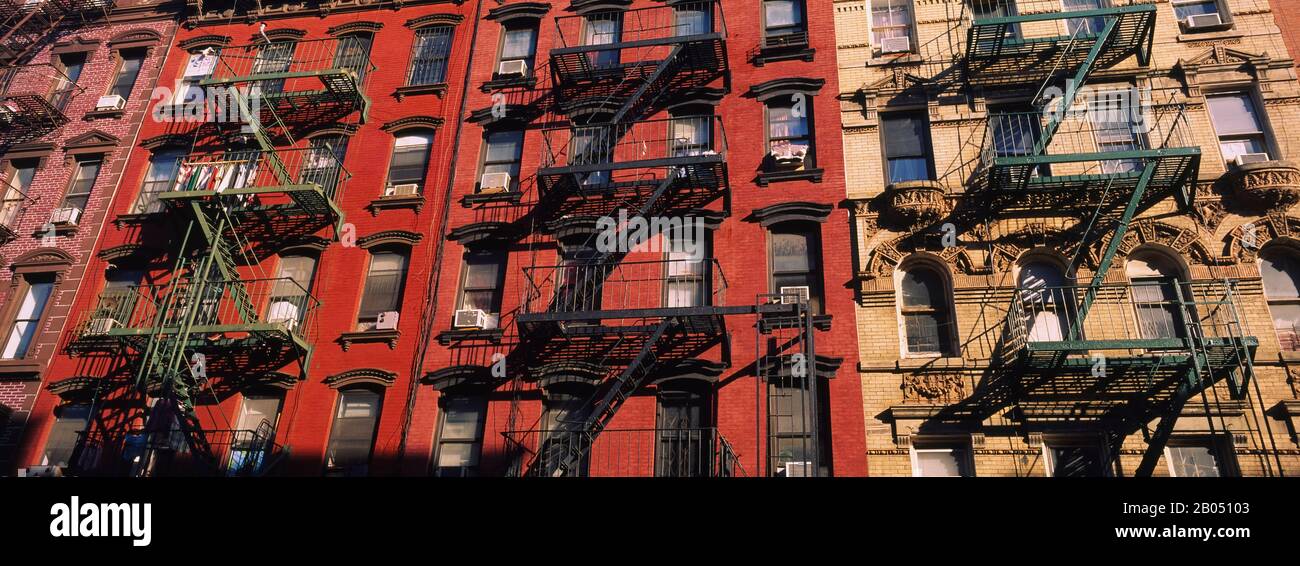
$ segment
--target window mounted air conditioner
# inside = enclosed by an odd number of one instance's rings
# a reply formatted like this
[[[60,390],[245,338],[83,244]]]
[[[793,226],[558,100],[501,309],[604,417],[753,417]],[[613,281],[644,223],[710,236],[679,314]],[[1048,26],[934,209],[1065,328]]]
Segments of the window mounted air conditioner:
[[[387,187],[385,191],[385,196],[394,196],[417,195],[419,191],[419,185],[415,183],[407,183],[403,184],[393,185]]]
[[[811,462],[807,461],[802,461],[796,462],[793,461],[785,463],[784,473],[784,477],[811,477]]]
[[[771,154],[773,158],[782,163],[795,163],[802,162],[806,156],[808,149],[808,145],[804,144],[782,144],[772,149]]]
[[[810,288],[807,286],[784,286],[780,288],[780,298],[781,304],[803,304],[808,302],[810,297]]]
[[[374,327],[374,330],[396,330],[398,325],[399,313],[398,311],[384,311],[379,314]]]
[[[106,318],[95,318],[90,320],[84,332],[88,335],[103,335],[107,334],[115,328],[122,325],[117,319]]]
[[[1250,153],[1246,154],[1240,155],[1235,158],[1235,164],[1239,167],[1249,164],[1266,162],[1270,161],[1270,156],[1265,153]]]
[[[121,95],[107,95],[99,97],[96,106],[96,110],[120,110],[124,108],[126,101]]]
[[[273,301],[268,309],[267,322],[283,324],[290,330],[294,329],[297,325],[299,321],[298,317],[299,309],[297,305],[289,301]]]
[[[489,315],[481,309],[464,309],[455,311],[454,322],[454,327],[462,329],[488,329],[489,323],[488,324]]]
[[[511,60],[507,61],[501,61],[499,64],[497,74],[501,76],[515,76],[522,77],[527,75],[528,66],[526,60]]]
[[[49,222],[53,224],[70,225],[74,226],[77,225],[81,212],[79,208],[70,208],[59,208],[53,210]]]
[[[480,182],[479,193],[498,193],[510,191],[511,177],[509,173],[499,173],[486,173],[482,175]]]
[[[899,37],[883,38],[880,45],[882,54],[899,53],[909,52],[912,50],[910,41],[910,37]]]
[[[1224,23],[1222,17],[1219,13],[1193,15],[1186,18],[1185,24],[1188,29],[1201,29],[1219,26]]]

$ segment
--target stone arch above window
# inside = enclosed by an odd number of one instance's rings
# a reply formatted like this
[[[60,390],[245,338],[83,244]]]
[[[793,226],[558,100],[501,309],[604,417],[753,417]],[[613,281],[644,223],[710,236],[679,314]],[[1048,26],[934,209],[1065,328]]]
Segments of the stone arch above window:
[[[146,47],[153,47],[159,45],[162,41],[162,36],[153,30],[145,29],[136,29],[125,32],[113,37],[107,42],[107,46],[111,49],[128,49]]]
[[[354,124],[347,124],[335,123],[320,126],[312,129],[302,137],[309,138],[330,135],[345,136],[349,137],[355,135],[359,129],[358,125]]]
[[[683,382],[698,382],[712,385],[716,383],[726,368],[725,364],[699,359],[686,359],[657,372],[652,384],[660,387],[674,385]]]
[[[411,116],[391,121],[382,125],[380,129],[385,132],[394,133],[410,129],[420,129],[437,130],[444,124],[444,120],[438,117],[422,116]]]
[[[392,246],[413,247],[424,237],[419,233],[402,230],[391,230],[374,233],[357,239],[357,246],[363,249],[367,249],[388,246]]]
[[[397,373],[373,368],[360,368],[325,377],[324,383],[334,389],[340,389],[361,386],[368,386],[389,387],[396,381]]]
[[[491,375],[491,368],[475,365],[457,365],[440,369],[426,375],[421,381],[438,391],[459,391],[479,389],[490,389],[495,385],[495,380]]]
[[[678,109],[699,106],[718,106],[721,102],[725,95],[724,89],[710,88],[699,88],[697,89],[690,89],[677,93],[670,94],[671,98],[666,107],[670,112]]]
[[[771,80],[751,86],[745,95],[763,102],[773,98],[792,95],[797,93],[808,94],[817,94],[825,84],[825,79],[818,79],[799,77],[790,77]]]
[[[99,379],[88,376],[74,376],[49,383],[45,388],[51,393],[66,401],[73,401],[86,400],[93,397]]]
[[[450,231],[447,237],[448,240],[457,242],[466,247],[478,247],[500,245],[510,242],[515,238],[510,223],[500,222],[478,222],[456,228]]]
[[[751,214],[749,220],[758,222],[765,227],[781,223],[795,221],[804,221],[820,223],[824,223],[833,209],[832,205],[804,202],[790,202],[773,205],[755,210]]]
[[[492,8],[484,18],[504,24],[508,22],[514,23],[523,20],[539,20],[547,14],[551,7],[549,3],[537,2],[521,2]]]
[[[457,14],[432,14],[408,20],[403,24],[408,28],[417,29],[441,25],[446,25],[455,26],[464,21],[464,17]]]
[[[23,254],[13,260],[10,267],[15,277],[29,274],[44,273],[55,273],[57,280],[61,280],[64,273],[75,261],[74,257],[63,249],[46,247],[36,249]]]
[[[250,36],[250,42],[257,44],[266,43],[268,38],[271,42],[290,41],[300,40],[306,36],[306,32],[302,30],[282,28],[280,29],[269,29],[265,31],[265,37],[260,33]]]
[[[299,381],[303,381],[304,378],[286,373],[273,371],[264,373],[260,375],[252,376],[240,383],[241,389],[245,391],[252,390],[280,390],[285,391],[293,389]]]
[[[144,265],[161,255],[163,251],[153,247],[135,243],[124,244],[103,249],[96,254],[99,259],[113,264]]]
[[[610,11],[623,11],[628,10],[633,0],[572,0],[570,9],[580,15]]]
[[[531,370],[531,374],[541,389],[549,389],[559,386],[597,387],[603,380],[606,373],[605,367],[595,364],[577,361],[571,362],[557,362],[540,366]]]
[[[361,32],[375,34],[383,28],[383,24],[378,22],[364,21],[355,21],[338,25],[327,29],[328,34],[334,36],[340,36],[348,34]]]
[[[233,41],[231,37],[213,34],[208,34],[184,40],[178,43],[179,47],[187,51],[192,51],[210,47],[218,48],[228,46]]]
[[[330,245],[331,241],[325,238],[313,235],[294,239],[277,249],[276,253],[280,255],[318,255],[326,249]]]

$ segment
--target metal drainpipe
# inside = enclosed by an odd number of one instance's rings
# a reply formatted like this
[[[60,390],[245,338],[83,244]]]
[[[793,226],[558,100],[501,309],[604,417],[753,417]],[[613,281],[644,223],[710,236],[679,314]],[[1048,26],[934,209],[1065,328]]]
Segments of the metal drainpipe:
[[[438,310],[437,293],[439,289],[442,271],[440,267],[445,250],[446,235],[460,147],[474,60],[474,47],[477,41],[482,12],[483,0],[478,0],[476,5],[468,59],[466,64],[459,108],[456,118],[455,139],[453,145],[448,178],[446,186],[440,224],[438,228],[437,243],[431,277],[425,298],[425,307],[421,316],[419,337],[421,341],[417,348],[410,372],[411,378],[409,383],[404,417],[397,454],[395,473],[400,476],[403,463],[425,356]]]

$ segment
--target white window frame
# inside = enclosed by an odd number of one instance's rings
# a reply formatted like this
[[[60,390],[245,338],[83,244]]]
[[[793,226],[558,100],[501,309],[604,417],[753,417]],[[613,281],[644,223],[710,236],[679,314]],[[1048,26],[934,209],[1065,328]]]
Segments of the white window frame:
[[[908,22],[904,24],[892,26],[882,26],[882,29],[903,29],[907,31],[907,36],[911,42],[911,53],[916,53],[918,49],[917,41],[915,9],[911,0],[868,0],[867,7],[868,38],[874,51],[878,53],[881,48],[881,42],[877,41],[876,34],[876,26],[874,20],[874,7],[876,3],[881,2],[891,6],[896,2],[902,4],[906,9]]]
[[[1216,149],[1220,151],[1222,161],[1225,165],[1230,163],[1227,157],[1223,152],[1224,137],[1215,121],[1209,102],[1211,98],[1236,95],[1248,98],[1251,102],[1261,129],[1257,134],[1262,140],[1262,147],[1272,160],[1279,160],[1284,159],[1275,143],[1275,136],[1263,101],[1258,95],[1256,90],[1252,88],[1239,88],[1205,93],[1204,97],[1206,102],[1205,111],[1208,115],[1211,127],[1216,139]],[[1229,141],[1246,138],[1245,134],[1228,134]]]
[[[1068,448],[1092,448],[1097,450],[1098,455],[1103,461],[1101,465],[1102,477],[1110,477],[1114,475],[1112,466],[1107,466],[1104,461],[1107,455],[1107,448],[1099,443],[1089,443],[1083,439],[1071,440],[1067,439],[1056,441],[1045,440],[1040,444],[1043,456],[1045,476],[1049,478],[1054,478],[1055,459],[1052,451],[1053,447]]]
[[[1222,442],[1214,437],[1205,437],[1191,436],[1193,437],[1177,438],[1171,439],[1164,448],[1163,454],[1170,477],[1189,477],[1178,475],[1174,461],[1170,449],[1182,447],[1201,447],[1208,446],[1216,460],[1216,467],[1220,478],[1234,476],[1235,462],[1224,461],[1229,457],[1236,459],[1236,455],[1230,443]]]
[[[1174,11],[1175,20],[1181,24],[1185,24],[1187,19],[1179,19],[1177,16],[1177,11],[1180,6],[1210,3],[1215,5],[1216,10],[1224,24],[1230,23],[1229,17],[1225,14],[1226,10],[1221,0],[1170,0],[1171,7]]]
[[[976,477],[973,456],[968,448],[951,445],[946,447],[930,448],[919,448],[912,444],[909,450],[909,454],[912,470],[912,477]],[[923,452],[934,453],[955,453],[961,451],[961,455],[954,454],[954,458],[958,460],[959,471],[964,464],[966,470],[971,472],[971,476],[956,475],[958,476],[924,476],[921,472],[921,468],[919,454]]]

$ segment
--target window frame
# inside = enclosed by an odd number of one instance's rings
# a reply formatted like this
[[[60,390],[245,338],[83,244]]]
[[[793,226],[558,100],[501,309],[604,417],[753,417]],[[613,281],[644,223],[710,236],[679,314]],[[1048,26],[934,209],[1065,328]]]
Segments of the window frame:
[[[1261,272],[1261,285],[1265,301],[1269,309],[1269,313],[1273,323],[1273,328],[1279,343],[1279,348],[1283,351],[1300,351],[1300,320],[1296,321],[1291,330],[1291,336],[1284,340],[1283,333],[1284,329],[1278,327],[1276,316],[1273,309],[1274,305],[1283,306],[1291,306],[1300,309],[1300,291],[1294,297],[1270,297],[1269,292],[1267,278],[1263,277],[1263,265],[1266,261],[1272,264],[1274,256],[1282,255],[1300,267],[1300,253],[1290,246],[1279,246],[1275,245],[1266,247],[1258,254]],[[1297,288],[1300,290],[1300,278],[1297,278]],[[1286,274],[1286,270],[1279,273]]]
[[[482,392],[448,392],[441,395],[438,402],[438,423],[431,463],[433,468],[431,475],[438,477],[474,477],[478,475],[482,461],[482,451],[486,436],[486,427],[490,401],[487,394]],[[459,438],[449,439],[445,436],[448,411],[446,407],[453,399],[467,399],[475,403],[477,424],[474,437],[469,439]],[[474,466],[448,467],[440,466],[444,448],[448,445],[470,445]],[[443,472],[443,470],[460,470],[456,473]]]
[[[55,297],[58,285],[58,276],[49,272],[37,272],[15,275],[19,280],[12,295],[13,300],[7,305],[5,314],[6,328],[0,347],[0,362],[13,362],[27,360],[31,357],[32,348],[41,332],[50,307],[50,303]],[[34,306],[33,312],[23,318],[19,318],[23,309],[22,305],[38,285],[49,285],[49,291],[39,305]],[[6,353],[18,330],[18,325],[23,322],[27,323],[24,332],[30,332],[29,336],[19,338],[12,357]]]
[[[815,315],[822,314],[825,308],[824,266],[822,252],[821,230],[816,222],[789,221],[772,224],[767,231],[767,274],[769,293],[780,294],[780,289],[776,282],[779,275],[793,275],[806,274],[809,283],[810,309]],[[775,248],[777,234],[791,234],[798,233],[804,234],[808,252],[809,266],[808,271],[777,270]]]
[[[1253,88],[1238,88],[1205,93],[1206,111],[1208,115],[1211,128],[1216,138],[1216,147],[1221,155],[1222,161],[1230,169],[1236,166],[1234,161],[1227,158],[1223,148],[1225,141],[1232,142],[1249,140],[1256,138],[1264,152],[1268,154],[1270,160],[1279,160],[1283,158],[1275,142],[1275,135],[1266,111],[1261,112],[1261,108],[1266,108],[1259,96],[1257,90]],[[1248,134],[1220,134],[1220,127],[1216,122],[1212,108],[1211,99],[1228,97],[1237,96],[1242,97],[1250,103],[1253,114],[1260,127],[1260,131]]]
[[[937,176],[934,158],[934,145],[928,111],[919,109],[903,110],[899,109],[880,113],[879,118],[884,181],[886,187],[901,182],[935,181]],[[920,140],[923,147],[918,154],[910,154],[903,156],[891,157],[890,147],[890,139],[887,135],[886,122],[897,116],[906,117],[910,116],[921,119],[923,136]],[[924,159],[926,166],[926,179],[908,179],[900,181],[894,181],[891,164],[892,159],[913,159]]]
[[[47,101],[59,111],[65,111],[73,95],[80,87],[78,82],[83,74],[90,58],[90,53],[86,51],[67,52],[53,56],[54,67],[60,76],[53,77]],[[72,66],[76,68],[75,73],[68,73]]]
[[[393,132],[392,136],[393,142],[389,153],[390,157],[385,177],[385,187],[390,188],[402,184],[413,183],[418,185],[418,194],[423,196],[429,175],[429,171],[436,130],[427,128],[414,128]],[[423,144],[422,173],[418,179],[400,179],[398,183],[393,181],[393,171],[399,153],[414,153],[414,150],[399,150],[398,142],[404,137],[413,137],[422,135],[428,142]]]
[[[957,443],[944,444],[938,443],[924,443],[918,447],[917,441],[913,440],[909,448],[909,455],[912,471],[912,477],[976,477],[973,455],[970,446]],[[958,476],[927,476],[922,473],[920,453],[941,453],[944,452],[952,454],[957,464]]]
[[[884,55],[881,38],[877,38],[878,27],[875,22],[874,15],[874,8],[877,2],[884,2],[890,9],[897,3],[901,4],[906,10],[908,21],[904,24],[888,26],[880,26],[887,30],[896,30],[901,29],[905,31],[909,41],[909,52],[890,53],[886,55],[903,55],[907,53],[916,53],[918,48],[915,11],[912,0],[868,0],[867,13],[868,35],[874,55]]]
[[[186,154],[184,149],[177,147],[167,147],[154,152],[150,155],[149,164],[140,183],[139,191],[129,210],[129,214],[152,214],[162,212],[162,203],[157,196],[170,191],[178,176],[181,163],[185,160]],[[151,178],[155,172],[155,168],[159,163],[158,158],[166,155],[174,155],[173,163],[174,167],[165,182]],[[161,187],[156,190],[150,190],[156,187]]]
[[[148,49],[143,47],[118,49],[114,52],[115,68],[112,77],[105,92],[105,96],[118,95],[127,101],[131,100],[131,95],[139,81],[139,77],[148,58]],[[138,60],[139,64],[133,73],[130,73],[130,81],[125,86],[125,93],[118,89],[124,85],[118,84],[124,79],[127,63],[132,60]]]
[[[817,151],[814,103],[816,95],[808,92],[796,92],[771,97],[764,100],[764,133],[765,147],[764,160],[766,172],[782,171],[791,169],[777,164],[772,153],[774,143],[784,142],[793,145],[800,139],[806,139],[807,149],[801,162],[791,170],[800,171],[809,171],[817,168]],[[772,136],[772,108],[789,108],[792,118],[799,118],[794,116],[795,95],[803,95],[806,112],[804,119],[807,136]],[[787,101],[790,106],[779,106]]]
[[[960,338],[957,331],[956,312],[954,305],[954,289],[949,272],[930,261],[918,260],[906,263],[897,270],[896,283],[896,311],[899,318],[900,347],[903,358],[932,358],[955,357],[960,355]],[[942,305],[927,307],[909,306],[905,304],[903,284],[908,273],[915,270],[929,271],[938,281],[943,294]],[[911,351],[906,317],[910,315],[934,315],[941,332],[939,350],[931,352]]]
[[[340,389],[336,396],[335,405],[330,424],[330,431],[323,460],[326,475],[345,476],[352,476],[356,470],[345,466],[337,466],[330,463],[337,439],[336,434],[339,429],[339,421],[344,418],[371,418],[373,422],[370,435],[368,452],[363,465],[362,475],[368,475],[372,461],[384,403],[384,391],[365,387],[353,387],[345,389]],[[374,395],[373,413],[372,417],[342,417],[341,414],[346,406],[345,398],[350,395],[361,395],[363,394]]]
[[[456,310],[464,310],[466,306],[465,300],[469,293],[478,292],[492,292],[492,309],[486,314],[500,316],[504,299],[504,291],[509,254],[506,249],[471,249],[466,251],[462,258],[462,263],[459,286],[456,301]],[[497,262],[498,271],[493,287],[469,287],[469,276],[472,265],[471,259],[476,257],[489,258]]]
[[[456,26],[451,24],[441,24],[422,27],[414,31],[408,68],[404,85],[410,87],[445,85],[447,81],[454,45]],[[422,41],[435,41],[440,37],[445,37],[445,49],[426,55],[421,55]]]
[[[73,465],[72,457],[76,453],[78,441],[89,425],[93,416],[93,404],[86,402],[64,403],[55,409],[55,419],[50,427],[41,450],[41,465],[63,467]],[[67,461],[61,463],[50,460],[52,442],[62,441],[66,439],[71,439],[71,445],[66,447],[61,446],[55,447],[61,452],[66,451]],[[85,410],[85,416],[80,421],[79,429],[67,431],[70,427],[65,425],[77,426],[70,417],[65,417],[63,413],[74,408],[81,408]]]
[[[392,254],[402,259],[402,266],[398,273],[394,302],[395,306],[394,310],[400,313],[404,299],[406,280],[409,275],[410,263],[410,248],[392,247],[370,249],[370,257],[364,279],[356,317],[356,332],[374,331],[373,324],[377,319],[380,312],[390,312],[385,310],[374,311],[373,316],[366,310],[366,301],[371,289],[371,279],[375,276],[374,269],[375,257],[381,254]]]
[[[1236,456],[1230,437],[1224,438],[1217,435],[1174,435],[1167,443],[1163,451],[1163,455],[1165,459],[1170,477],[1206,477],[1204,476],[1187,476],[1179,475],[1170,449],[1189,447],[1208,448],[1215,460],[1217,476],[1221,478],[1238,476]]]
[[[96,155],[76,160],[73,173],[61,200],[58,208],[78,208],[84,216],[104,164],[103,156]],[[94,175],[90,177],[89,183],[85,183],[85,192],[74,192],[85,180],[81,174],[90,164],[94,164]],[[79,199],[84,198],[83,202],[78,206],[70,206],[74,199]]]
[[[26,159],[6,159],[0,166],[2,173],[3,193],[0,197],[0,227],[12,229],[16,226],[25,209],[23,205],[40,169],[40,158],[28,158]],[[24,184],[12,182],[22,178],[19,173],[30,170],[30,175]]]
[[[499,35],[496,56],[496,66],[493,72],[493,79],[500,77],[499,72],[501,63],[509,61],[525,61],[526,71],[522,78],[532,78],[535,74],[535,70],[538,41],[540,33],[540,20],[527,18],[507,21],[501,23],[501,31]],[[531,38],[528,56],[523,57],[505,57],[506,38],[511,33],[526,30],[531,31]]]
[[[808,31],[808,15],[807,4],[805,0],[761,0],[759,8],[759,17],[763,40],[766,45],[770,39],[792,37],[797,39],[799,35],[803,34],[803,41],[788,43],[792,45],[804,45],[808,43],[807,37]],[[788,2],[793,4],[798,13],[799,22],[791,25],[777,26],[770,25],[767,20],[767,2]]]
[[[1058,448],[1065,449],[1085,449],[1094,450],[1098,460],[1097,465],[1100,472],[1100,476],[1084,476],[1088,477],[1110,477],[1114,475],[1113,464],[1107,466],[1107,449],[1099,440],[1091,442],[1082,438],[1055,439],[1045,439],[1041,444],[1045,476],[1049,478],[1058,477],[1055,470],[1057,463],[1054,451]]]
[[[488,167],[503,165],[513,165],[513,169],[510,173],[511,178],[507,193],[516,193],[520,191],[520,177],[523,170],[522,166],[523,162],[524,146],[526,139],[526,130],[520,129],[506,128],[508,129],[486,129],[482,138],[482,147],[475,186],[475,193],[478,194],[481,189],[482,178],[487,172]],[[512,160],[490,160],[492,136],[517,134],[519,139],[517,152]]]

